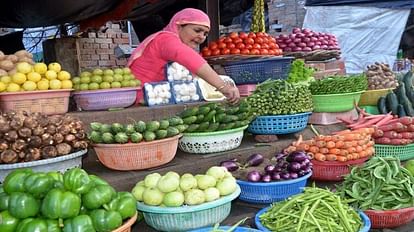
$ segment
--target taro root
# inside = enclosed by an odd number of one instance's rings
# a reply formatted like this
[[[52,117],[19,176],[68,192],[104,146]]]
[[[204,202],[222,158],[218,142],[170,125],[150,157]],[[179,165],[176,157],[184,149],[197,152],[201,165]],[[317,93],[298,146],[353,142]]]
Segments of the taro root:
[[[20,159],[24,159],[26,155],[26,152],[24,151],[20,151],[18,154],[18,158]]]
[[[9,131],[4,134],[4,138],[8,141],[10,142],[14,142],[17,138],[18,140],[18,135],[17,131],[13,130],[11,130]]]
[[[51,124],[49,124],[46,128],[46,133],[53,134],[57,133],[56,132],[57,127],[55,125]]]
[[[2,116],[0,116],[0,132],[5,133],[9,131],[10,129],[11,131],[11,128],[9,124],[9,122],[6,117]]]
[[[49,116],[49,124],[53,124],[53,125],[57,126],[61,125],[63,121],[63,117],[60,115],[51,115],[53,116]]]
[[[36,148],[37,148],[41,147],[42,143],[42,141],[41,137],[37,136],[31,136],[28,140],[29,146]]]
[[[24,161],[31,161],[40,160],[42,156],[41,155],[40,149],[36,148],[31,148],[29,149],[28,149],[26,154],[24,158]]]
[[[14,151],[9,149],[4,151],[0,154],[0,159],[2,162],[3,163],[9,164],[16,163],[18,160],[18,154]]]
[[[56,147],[58,155],[58,156],[65,155],[70,153],[72,148],[69,144],[65,143],[59,143],[61,144],[57,144]]]
[[[42,135],[41,134],[42,143],[44,146],[53,145],[54,143],[54,141],[52,135],[51,135],[47,133],[46,133]]]
[[[73,147],[76,149],[86,149],[88,147],[88,143],[85,141],[76,141],[73,143]]]
[[[23,125],[25,127],[32,129],[36,128],[39,124],[35,118],[31,116],[27,116],[24,120]]]
[[[14,151],[19,152],[23,150],[27,145],[27,143],[22,139],[17,139],[11,146]]]
[[[75,137],[78,139],[84,139],[86,137],[86,133],[82,130],[78,132],[75,134]]]
[[[45,115],[40,115],[38,119],[37,120],[39,124],[40,127],[46,127],[49,123],[48,117]]]
[[[70,133],[71,132],[71,128],[70,126],[66,124],[64,124],[60,125],[57,129],[58,133],[63,134],[61,135],[66,135]]]
[[[9,146],[6,140],[2,139],[0,141],[0,152],[7,150],[9,147]]]
[[[58,144],[63,142],[64,141],[64,137],[61,133],[57,133],[53,135],[53,139],[57,144],[58,142]]]
[[[32,133],[31,129],[24,127],[20,128],[18,131],[18,135],[21,137],[25,138],[29,138],[32,134]]]
[[[23,125],[24,120],[24,116],[21,114],[18,114],[14,115],[11,119],[10,123],[10,127],[16,130],[20,129]]]
[[[50,158],[56,157],[58,153],[57,154],[57,150],[55,146],[46,146],[42,148],[41,157],[45,159]]]
[[[45,133],[45,131],[43,127],[37,126],[39,127],[34,128],[32,132],[33,135],[39,136]]]
[[[65,141],[67,142],[71,142],[75,140],[76,139],[75,135],[71,134],[67,134],[65,137]]]

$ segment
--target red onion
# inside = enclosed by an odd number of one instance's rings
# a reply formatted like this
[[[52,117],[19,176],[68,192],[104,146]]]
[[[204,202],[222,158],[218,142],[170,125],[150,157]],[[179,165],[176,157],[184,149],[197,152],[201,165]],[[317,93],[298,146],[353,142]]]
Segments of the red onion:
[[[308,37],[304,37],[303,39],[302,37],[302,41],[306,43],[311,41],[312,40]]]
[[[301,51],[304,51],[309,52],[313,50],[309,47],[305,47],[301,49],[303,50]]]
[[[302,30],[299,28],[293,28],[292,32],[295,33],[301,33]]]
[[[314,50],[320,49],[320,46],[318,45],[316,45],[311,48]]]
[[[306,47],[306,43],[301,42],[297,44],[299,48],[300,47],[302,48]]]
[[[299,43],[303,40],[300,38],[296,38],[292,40],[294,41],[292,42],[297,43]]]

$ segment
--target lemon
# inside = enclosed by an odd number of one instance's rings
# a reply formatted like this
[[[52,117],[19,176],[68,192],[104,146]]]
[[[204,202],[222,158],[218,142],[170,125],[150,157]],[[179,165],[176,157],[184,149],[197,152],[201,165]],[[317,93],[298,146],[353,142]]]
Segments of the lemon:
[[[0,78],[0,82],[5,83],[3,84],[7,84],[11,82],[12,80],[10,76],[3,76]]]
[[[36,63],[33,68],[35,72],[36,72],[40,74],[45,74],[48,68],[46,64],[44,63]]]
[[[7,92],[16,92],[20,91],[20,86],[18,84],[14,83],[9,83],[6,89]]]
[[[22,86],[22,88],[26,91],[32,91],[36,90],[37,86],[35,82],[33,81],[26,81]]]
[[[54,79],[55,80],[51,80],[49,83],[50,89],[61,89],[62,85],[62,82],[60,80]]]
[[[0,82],[0,92],[2,92],[6,90],[7,86],[8,85],[2,82]]]
[[[48,90],[49,88],[49,81],[47,80],[42,80],[38,82],[37,83],[37,89],[42,90]]]
[[[57,72],[56,72],[53,70],[49,70],[45,73],[45,77],[49,80],[53,80],[57,78]]]
[[[64,89],[72,89],[73,85],[72,81],[70,80],[62,80],[61,83],[61,88]]]
[[[59,73],[61,70],[61,65],[59,63],[55,62],[52,63],[51,62],[48,66],[48,69],[51,70],[56,71],[54,72]]]
[[[33,66],[26,62],[19,62],[16,66],[17,73],[18,72],[22,73],[24,74],[28,74],[26,73],[32,72]]]
[[[16,73],[12,76],[12,82],[19,85],[24,83],[27,79],[25,74],[18,72]]]
[[[39,73],[35,72],[31,72],[27,74],[27,79],[30,81],[37,82],[41,80],[41,75]]]
[[[61,71],[57,74],[57,78],[62,81],[65,80],[69,80],[71,78],[71,74],[69,72],[65,71]]]

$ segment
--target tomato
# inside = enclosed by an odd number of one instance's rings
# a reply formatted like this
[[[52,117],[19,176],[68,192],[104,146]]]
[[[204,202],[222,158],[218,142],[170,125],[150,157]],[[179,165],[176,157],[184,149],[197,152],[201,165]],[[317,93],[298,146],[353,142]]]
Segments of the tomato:
[[[267,37],[263,37],[262,39],[264,44],[270,43],[269,42],[269,41]]]
[[[245,44],[245,48],[248,49],[252,49],[253,47],[253,45],[251,44]]]
[[[241,49],[240,53],[245,55],[249,55],[250,54],[250,50],[245,48],[243,49]]]
[[[256,37],[254,40],[256,44],[262,44],[263,42],[263,38],[259,37]]]
[[[240,32],[239,34],[239,38],[244,39],[248,38],[248,34],[244,32]]]
[[[209,50],[209,49],[208,45],[207,47],[203,47],[201,50],[201,51],[205,51]]]
[[[239,37],[237,32],[231,32],[228,36],[230,37],[228,38],[234,39]]]
[[[243,49],[247,46],[245,44],[240,42],[241,43],[237,43],[236,46],[236,48],[241,49]]]
[[[276,43],[276,39],[274,37],[270,37],[268,40],[270,41],[268,42],[272,42]]]
[[[226,43],[226,48],[227,48],[231,49],[236,47],[236,45],[234,43],[230,42],[228,43]]]
[[[256,35],[256,37],[263,37],[264,36],[263,32],[257,32]]]
[[[269,49],[268,52],[269,55],[275,55],[275,51],[273,49]]]
[[[220,49],[213,49],[215,50],[211,50],[211,55],[214,56],[220,55]]]
[[[254,45],[253,43],[253,48],[258,49],[262,48],[261,47],[261,45],[256,43]]]
[[[260,54],[263,55],[268,55],[269,53],[268,49],[262,49],[264,48],[260,49]]]
[[[226,55],[230,54],[230,49],[228,48],[223,48],[222,50],[221,48],[221,53],[222,55]]]
[[[249,32],[248,37],[251,38],[256,38],[256,34],[252,32]]]
[[[218,48],[221,49],[226,48],[226,43],[222,42],[219,42],[218,44]]]
[[[236,48],[232,48],[230,51],[231,54],[240,54],[240,49]]]
[[[246,40],[245,38],[243,42],[246,44],[250,44],[253,45],[254,43],[254,39],[252,38],[246,38]]]
[[[242,43],[244,41],[240,38],[238,37],[234,39],[233,38],[233,43],[238,44],[238,43]]]
[[[203,49],[202,54],[202,56],[207,57],[207,56],[211,56],[211,50],[208,49],[206,50]]]
[[[218,46],[219,45],[215,42],[210,42],[208,48],[212,50],[216,49]]]
[[[233,41],[231,38],[227,37],[226,37],[223,42],[228,43],[234,42]]]
[[[261,43],[261,48],[264,49],[269,49],[269,45],[267,43],[263,43],[262,45]]]
[[[254,48],[250,50],[250,54],[253,55],[259,55],[260,53],[260,51],[258,49]]]
[[[218,44],[220,42],[224,42],[225,38],[227,37],[223,36],[221,37],[217,40]]]
[[[268,43],[268,45],[269,49],[273,49],[276,48],[276,44],[272,42]]]

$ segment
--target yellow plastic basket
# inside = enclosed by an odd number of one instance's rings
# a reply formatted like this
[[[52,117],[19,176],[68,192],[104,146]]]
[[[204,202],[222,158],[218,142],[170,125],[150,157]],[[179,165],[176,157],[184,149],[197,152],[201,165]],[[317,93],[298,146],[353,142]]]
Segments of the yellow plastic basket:
[[[359,103],[359,105],[368,106],[372,106],[377,105],[378,99],[382,96],[386,96],[387,93],[393,90],[391,89],[380,89],[376,90],[368,90],[363,93],[362,94]]]

